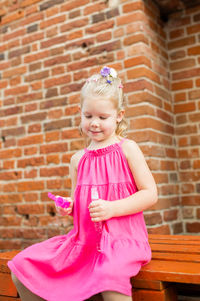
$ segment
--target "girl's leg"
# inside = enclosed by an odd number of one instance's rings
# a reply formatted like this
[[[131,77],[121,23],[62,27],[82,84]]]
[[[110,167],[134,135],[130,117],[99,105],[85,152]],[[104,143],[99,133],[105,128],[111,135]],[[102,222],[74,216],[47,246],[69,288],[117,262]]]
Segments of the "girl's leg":
[[[106,301],[132,301],[132,297],[130,296],[125,295],[114,291],[104,291],[106,292],[102,292],[103,300]]]
[[[13,273],[11,273],[11,276],[14,283],[16,287],[22,301],[43,301],[45,300],[40,297],[34,294],[23,285]]]

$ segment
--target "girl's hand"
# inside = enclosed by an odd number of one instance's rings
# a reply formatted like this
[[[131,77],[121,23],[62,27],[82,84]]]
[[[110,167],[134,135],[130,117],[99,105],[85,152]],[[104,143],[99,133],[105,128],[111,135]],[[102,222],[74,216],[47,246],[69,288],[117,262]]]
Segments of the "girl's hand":
[[[89,210],[91,219],[93,222],[97,222],[105,220],[107,220],[113,217],[113,202],[103,200],[99,199],[99,200],[92,201],[89,206]]]
[[[71,198],[70,203],[70,204],[68,208],[63,208],[59,206],[58,205],[57,207],[55,203],[56,211],[62,216],[69,215],[72,213],[73,207],[73,201]],[[61,197],[64,199],[69,202],[69,198],[67,198]],[[58,195],[55,197],[59,197]]]

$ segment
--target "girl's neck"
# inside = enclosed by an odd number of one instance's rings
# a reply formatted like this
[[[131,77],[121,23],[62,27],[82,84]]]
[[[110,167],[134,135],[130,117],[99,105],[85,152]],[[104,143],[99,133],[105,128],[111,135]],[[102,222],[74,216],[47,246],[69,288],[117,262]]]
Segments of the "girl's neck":
[[[92,140],[89,145],[88,148],[88,149],[93,150],[107,147],[113,144],[120,142],[121,138],[119,136],[115,135],[113,136],[108,139],[101,141],[94,141]]]

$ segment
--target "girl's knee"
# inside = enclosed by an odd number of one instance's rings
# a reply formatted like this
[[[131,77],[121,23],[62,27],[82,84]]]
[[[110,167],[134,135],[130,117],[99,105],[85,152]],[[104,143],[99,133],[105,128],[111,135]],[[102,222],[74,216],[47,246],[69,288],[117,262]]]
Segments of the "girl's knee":
[[[130,301],[133,299],[130,296],[124,295],[115,291],[104,291],[103,293],[102,291],[103,300],[106,301]]]

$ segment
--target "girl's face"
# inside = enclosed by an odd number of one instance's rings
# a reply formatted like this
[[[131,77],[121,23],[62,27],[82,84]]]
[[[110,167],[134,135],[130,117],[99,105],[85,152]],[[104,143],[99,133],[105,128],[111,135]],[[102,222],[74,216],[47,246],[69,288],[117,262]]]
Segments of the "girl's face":
[[[81,110],[81,127],[84,134],[88,136],[92,140],[98,142],[106,140],[115,135],[116,125],[117,127],[117,122],[121,121],[123,115],[123,111],[118,113],[112,101],[106,99],[99,96],[97,97],[92,97],[92,96],[84,100]]]

